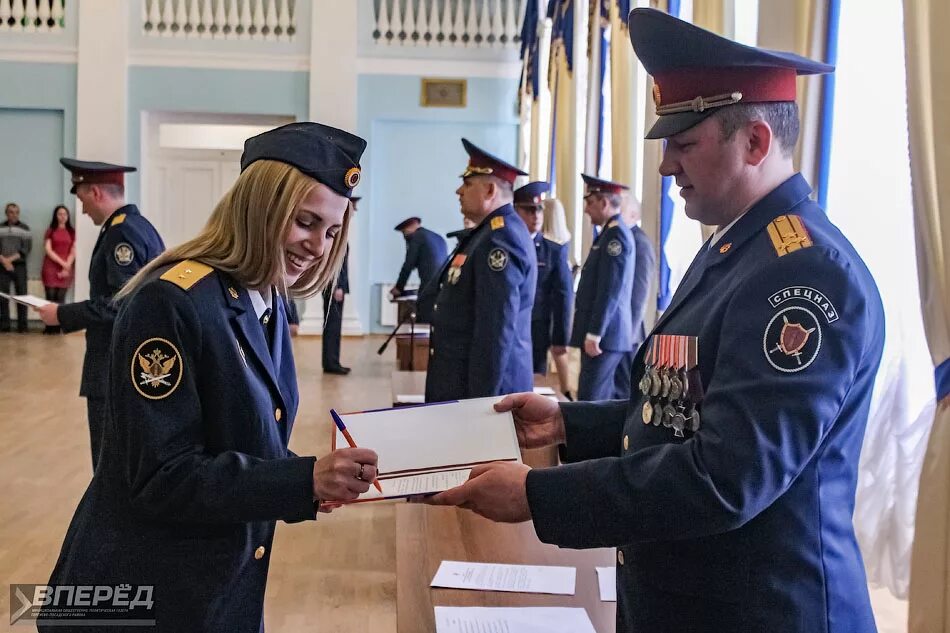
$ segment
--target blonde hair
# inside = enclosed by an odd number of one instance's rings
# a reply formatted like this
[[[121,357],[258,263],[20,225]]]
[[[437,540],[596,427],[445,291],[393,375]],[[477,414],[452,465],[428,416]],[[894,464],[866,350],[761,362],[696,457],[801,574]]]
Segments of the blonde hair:
[[[295,211],[319,183],[289,164],[271,160],[259,160],[250,165],[218,203],[202,231],[191,240],[165,251],[140,270],[116,295],[117,301],[131,294],[156,268],[186,259],[196,260],[230,275],[247,288],[262,288],[275,283],[282,294],[305,298],[317,294],[337,278],[345,254],[352,203],[346,209],[341,229],[337,234],[330,250],[317,265],[303,273],[288,290],[283,283],[285,273],[284,244],[295,217]]]
[[[561,202],[555,198],[547,198],[542,201],[543,213],[542,234],[560,243],[565,243],[571,239],[571,234],[567,227],[565,210]]]

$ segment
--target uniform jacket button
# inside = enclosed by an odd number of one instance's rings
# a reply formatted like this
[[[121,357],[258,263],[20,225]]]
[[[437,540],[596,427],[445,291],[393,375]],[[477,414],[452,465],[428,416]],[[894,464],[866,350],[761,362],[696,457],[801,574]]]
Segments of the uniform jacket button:
[[[624,451],[629,450],[629,436],[625,435],[623,439],[623,447]]]
[[[264,556],[266,552],[266,548],[264,546],[260,546],[255,550],[254,554],[254,558],[257,560],[261,560]]]
[[[275,419],[278,423],[281,420],[282,416],[282,411],[280,408],[276,408],[275,411]]]
[[[618,564],[622,566],[624,565],[624,554],[622,550],[618,550],[617,555]]]

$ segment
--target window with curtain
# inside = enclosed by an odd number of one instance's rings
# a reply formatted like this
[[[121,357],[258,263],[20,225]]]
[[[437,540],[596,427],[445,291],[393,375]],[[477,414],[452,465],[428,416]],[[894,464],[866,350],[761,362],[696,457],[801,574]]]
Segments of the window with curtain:
[[[860,252],[876,280],[885,307],[887,340],[876,385],[861,459],[854,521],[871,583],[885,586],[896,596],[906,598],[918,481],[934,406],[933,370],[922,325],[918,290],[908,147],[902,8],[898,0],[869,5],[844,1],[841,7],[831,160],[827,212]]]

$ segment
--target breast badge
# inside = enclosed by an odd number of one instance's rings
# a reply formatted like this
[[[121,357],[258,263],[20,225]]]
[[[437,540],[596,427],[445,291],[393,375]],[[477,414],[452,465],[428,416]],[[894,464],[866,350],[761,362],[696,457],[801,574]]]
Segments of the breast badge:
[[[131,376],[133,385],[138,393],[147,399],[156,400],[164,399],[173,393],[179,385],[183,372],[180,353],[170,341],[162,338],[150,338],[139,345],[133,356],[131,363]]]

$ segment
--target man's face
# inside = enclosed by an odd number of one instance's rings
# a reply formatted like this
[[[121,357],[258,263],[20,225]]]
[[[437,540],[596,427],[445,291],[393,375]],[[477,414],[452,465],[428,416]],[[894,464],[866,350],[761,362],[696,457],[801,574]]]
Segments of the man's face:
[[[101,226],[108,216],[103,211],[99,203],[101,199],[101,192],[95,185],[85,184],[77,184],[75,196],[82,202],[82,213],[89,216],[96,226]]]
[[[660,175],[673,177],[677,185],[682,188],[680,194],[684,198],[686,215],[707,225],[720,225],[736,211],[737,197],[735,193],[746,165],[743,160],[742,149],[745,135],[741,129],[730,140],[723,140],[719,120],[714,116],[710,116],[699,124],[667,139],[664,156],[659,168]]]
[[[12,204],[6,206],[5,212],[7,220],[12,224],[15,224],[19,222],[20,210],[18,206]]]
[[[480,222],[491,210],[486,208],[491,197],[490,184],[487,178],[476,176],[465,177],[456,192],[459,198],[461,213],[476,224]]]
[[[516,212],[528,228],[529,233],[534,234],[540,232],[543,222],[543,205],[539,202],[527,202],[525,203],[519,203],[514,205]]]
[[[590,217],[593,224],[597,225],[601,225],[608,220],[611,214],[609,205],[606,197],[597,193],[589,193],[584,196],[584,213]]]

